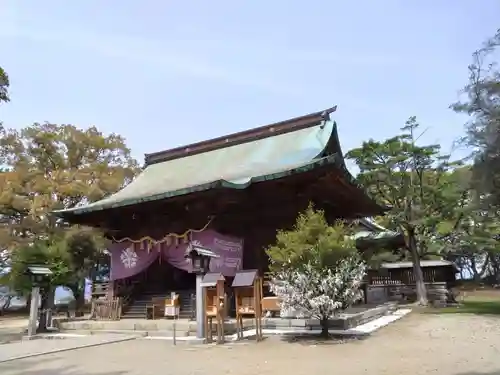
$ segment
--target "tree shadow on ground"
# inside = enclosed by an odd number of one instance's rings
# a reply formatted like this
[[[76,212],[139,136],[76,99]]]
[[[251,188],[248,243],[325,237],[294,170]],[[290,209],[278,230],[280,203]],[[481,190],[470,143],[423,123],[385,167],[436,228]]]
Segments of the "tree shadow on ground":
[[[280,337],[281,340],[285,342],[310,346],[313,345],[337,345],[358,342],[368,338],[368,335],[352,336],[338,335],[334,335],[330,334],[328,338],[324,338],[317,334],[304,334],[296,335],[288,334]]]
[[[433,309],[429,309],[424,312],[434,314],[465,314],[488,315],[500,315],[500,300],[497,301],[493,300],[488,301],[476,300],[468,300],[470,301],[465,301],[460,304],[461,305],[442,308]]]
[[[39,356],[31,358],[15,360],[3,363],[0,363],[0,374],[5,375],[89,375],[88,371],[81,367],[72,365],[58,366],[57,364],[62,358],[46,358],[46,356]],[[97,372],[92,372],[92,375],[125,375],[127,371],[99,371]]]

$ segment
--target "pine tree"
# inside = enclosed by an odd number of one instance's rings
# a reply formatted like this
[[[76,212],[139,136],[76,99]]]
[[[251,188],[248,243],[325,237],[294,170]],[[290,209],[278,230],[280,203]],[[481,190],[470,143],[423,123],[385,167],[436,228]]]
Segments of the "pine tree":
[[[403,128],[401,134],[381,142],[372,140],[364,142],[362,146],[348,152],[347,157],[356,163],[360,171],[357,179],[379,202],[392,207],[386,215],[389,229],[400,231],[404,235],[407,249],[414,266],[418,304],[426,305],[428,301],[420,260],[431,255],[439,256],[443,248],[438,236],[441,223],[456,219],[458,204],[464,197],[464,188],[456,183],[453,172],[460,162],[450,162],[450,156],[441,154],[439,145],[428,145],[420,146],[416,144],[417,133],[419,126],[415,117],[411,117]]]

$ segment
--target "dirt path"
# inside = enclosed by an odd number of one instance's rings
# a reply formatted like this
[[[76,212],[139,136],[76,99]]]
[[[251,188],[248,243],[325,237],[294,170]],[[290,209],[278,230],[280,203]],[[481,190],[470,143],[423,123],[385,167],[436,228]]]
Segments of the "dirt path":
[[[21,339],[28,324],[28,319],[23,317],[0,317],[0,344]]]
[[[0,365],[1,375],[35,374],[68,375],[100,374],[105,375],[137,375],[160,374],[190,375],[194,374],[283,375],[330,374],[369,375],[421,374],[438,373],[442,375],[470,375],[475,374],[500,375],[500,318],[459,315],[411,315],[383,329],[368,339],[340,344],[312,344],[308,342],[285,343],[276,338],[271,338],[260,344],[244,343],[220,347],[207,347],[173,346],[169,342],[140,340],[62,353],[26,360],[17,361]]]

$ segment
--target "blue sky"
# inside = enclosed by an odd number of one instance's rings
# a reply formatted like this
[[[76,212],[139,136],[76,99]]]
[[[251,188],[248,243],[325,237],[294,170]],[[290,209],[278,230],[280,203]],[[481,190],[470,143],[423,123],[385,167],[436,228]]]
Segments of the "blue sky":
[[[252,1],[91,0],[79,1],[0,0],[0,63],[11,76],[11,103],[0,108],[0,118],[8,127],[20,127],[36,122],[72,123],[81,126],[95,125],[105,132],[116,132],[125,136],[136,157],[142,160],[144,154],[281,120],[338,105],[337,120],[344,152],[371,137],[378,139],[393,135],[410,115],[416,115],[424,127],[429,127],[424,140],[448,146],[461,132],[464,119],[447,108],[457,97],[457,92],[466,82],[471,53],[499,27],[500,1],[484,0],[481,6],[466,0],[416,1],[300,1],[296,0]]]

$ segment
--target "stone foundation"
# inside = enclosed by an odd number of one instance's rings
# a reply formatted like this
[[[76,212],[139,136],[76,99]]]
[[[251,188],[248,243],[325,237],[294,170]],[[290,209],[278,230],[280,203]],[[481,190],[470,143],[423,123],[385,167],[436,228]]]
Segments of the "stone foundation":
[[[196,336],[196,322],[183,319],[175,320],[177,321],[162,319],[154,320],[132,319],[123,319],[119,321],[103,321],[55,319],[54,325],[62,331],[75,331],[89,333],[126,333],[135,332],[150,336],[173,336],[174,328],[176,336]],[[397,305],[394,303],[385,303],[385,304],[374,306],[359,306],[348,309],[346,312],[330,320],[329,319],[329,329],[347,330],[368,322],[390,313],[396,309]],[[320,329],[319,319],[304,319],[262,318],[262,325],[264,329],[292,330],[299,329],[313,330]],[[225,334],[230,335],[236,333],[236,321],[233,319],[228,319],[225,323]],[[251,329],[255,328],[255,319],[246,319],[243,321],[244,329]]]
[[[346,330],[363,324],[376,319],[381,316],[386,315],[396,310],[398,304],[389,302],[381,305],[369,307],[365,306],[351,308],[347,312],[342,314],[329,320],[328,325],[330,329]],[[281,318],[263,318],[263,328],[268,329],[292,329],[297,328],[309,330],[316,330],[321,329],[320,322],[318,319],[301,319],[293,318],[289,319]]]
[[[416,289],[414,285],[372,285],[367,288],[367,299],[368,303],[381,303],[385,301],[406,302],[414,302],[416,299]],[[453,302],[446,283],[442,282],[436,282],[434,283],[426,283],[428,299],[431,304],[436,307],[443,307]]]

